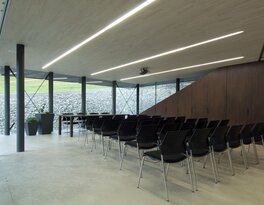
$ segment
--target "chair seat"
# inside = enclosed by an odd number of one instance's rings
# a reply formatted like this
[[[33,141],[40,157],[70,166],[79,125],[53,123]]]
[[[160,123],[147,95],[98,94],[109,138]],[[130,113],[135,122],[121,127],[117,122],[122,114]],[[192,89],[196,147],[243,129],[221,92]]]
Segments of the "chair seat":
[[[214,152],[222,152],[227,149],[227,146],[225,145],[220,144],[218,145],[213,145]]]
[[[231,141],[230,140],[229,145],[231,148],[236,148],[240,146],[240,141]]]
[[[207,149],[192,149],[192,156],[197,157],[201,157],[206,155],[209,154],[209,150]]]
[[[252,143],[252,139],[250,138],[244,138],[243,140],[243,144],[246,144],[247,145]]]
[[[153,143],[138,143],[139,150],[140,149],[151,149],[157,147],[157,144]],[[124,144],[134,147],[137,147],[137,142],[135,141],[129,141]]]
[[[262,142],[262,135],[259,135],[257,136],[254,137],[255,142]]]
[[[119,140],[122,141],[127,142],[129,141],[133,141],[137,138],[134,136],[119,136]]]
[[[163,158],[164,162],[169,163],[176,163],[184,160],[185,158],[186,160],[186,155],[182,154],[178,154],[176,155],[163,155]],[[160,150],[155,150],[157,151],[149,151],[144,153],[144,155],[149,157],[153,159],[161,160],[161,155]]]

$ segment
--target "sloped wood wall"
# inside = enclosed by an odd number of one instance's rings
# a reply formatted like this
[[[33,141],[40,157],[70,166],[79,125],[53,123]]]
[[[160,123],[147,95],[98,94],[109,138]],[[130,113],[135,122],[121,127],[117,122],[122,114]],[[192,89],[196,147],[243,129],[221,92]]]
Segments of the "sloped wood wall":
[[[180,116],[185,116],[188,118],[197,118],[206,117],[210,120],[219,119],[230,119],[230,124],[242,124],[254,122],[264,122],[264,62],[259,62],[255,63],[250,63],[221,68],[208,74],[208,75],[173,95],[167,98],[156,105],[143,112],[143,114],[154,115],[160,115],[165,117]]]

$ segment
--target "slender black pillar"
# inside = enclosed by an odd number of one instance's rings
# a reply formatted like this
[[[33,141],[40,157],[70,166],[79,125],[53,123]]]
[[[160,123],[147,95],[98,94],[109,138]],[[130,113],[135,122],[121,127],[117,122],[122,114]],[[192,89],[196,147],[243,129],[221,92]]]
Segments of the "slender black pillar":
[[[24,117],[25,113],[24,108],[25,108],[24,95],[24,45],[20,44],[17,44],[16,49],[16,61],[17,59],[16,69],[17,75],[16,80],[17,104],[17,108],[16,115],[17,121],[16,119],[17,131],[17,152],[23,152],[25,148],[24,143]]]
[[[83,76],[81,82],[81,91],[82,95],[81,93],[82,98],[82,102],[81,111],[82,113],[86,113],[86,78],[87,77]]]
[[[9,66],[5,66],[4,69],[4,88],[5,96],[4,94],[5,106],[5,111],[4,109],[5,115],[5,135],[10,135],[10,68]]]
[[[180,91],[180,78],[177,78],[176,81],[176,92]]]
[[[155,106],[157,103],[157,82],[155,82]]]
[[[49,75],[48,80],[49,78],[48,94],[49,92],[49,112],[52,113],[53,113],[53,108],[54,104],[53,104],[54,102],[53,101],[54,93],[53,95],[54,91],[53,76],[53,72],[50,72]]]
[[[140,88],[138,83],[136,86],[136,114],[139,115],[139,96]]]
[[[112,114],[115,115],[116,113],[116,81],[113,81],[112,84]]]

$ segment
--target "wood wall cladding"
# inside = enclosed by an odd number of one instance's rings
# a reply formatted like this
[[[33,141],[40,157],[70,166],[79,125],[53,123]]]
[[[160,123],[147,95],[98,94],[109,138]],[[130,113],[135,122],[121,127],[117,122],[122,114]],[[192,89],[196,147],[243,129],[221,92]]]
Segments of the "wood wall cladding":
[[[145,111],[144,114],[153,115],[160,115],[165,117],[178,116],[185,116],[188,118],[199,118],[206,117],[210,120],[221,119],[230,119],[230,124],[240,124],[260,122],[264,122],[264,62],[258,62],[256,63],[250,63],[227,67],[221,68],[212,72],[203,78],[180,91]]]

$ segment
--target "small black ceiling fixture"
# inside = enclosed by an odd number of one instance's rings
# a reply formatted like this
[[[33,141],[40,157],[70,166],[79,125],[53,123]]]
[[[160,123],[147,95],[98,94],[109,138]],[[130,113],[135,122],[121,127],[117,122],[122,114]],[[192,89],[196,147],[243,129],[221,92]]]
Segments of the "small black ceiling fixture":
[[[140,75],[144,75],[148,73],[149,71],[147,67],[143,67],[141,68],[140,69],[139,75],[140,73]]]

